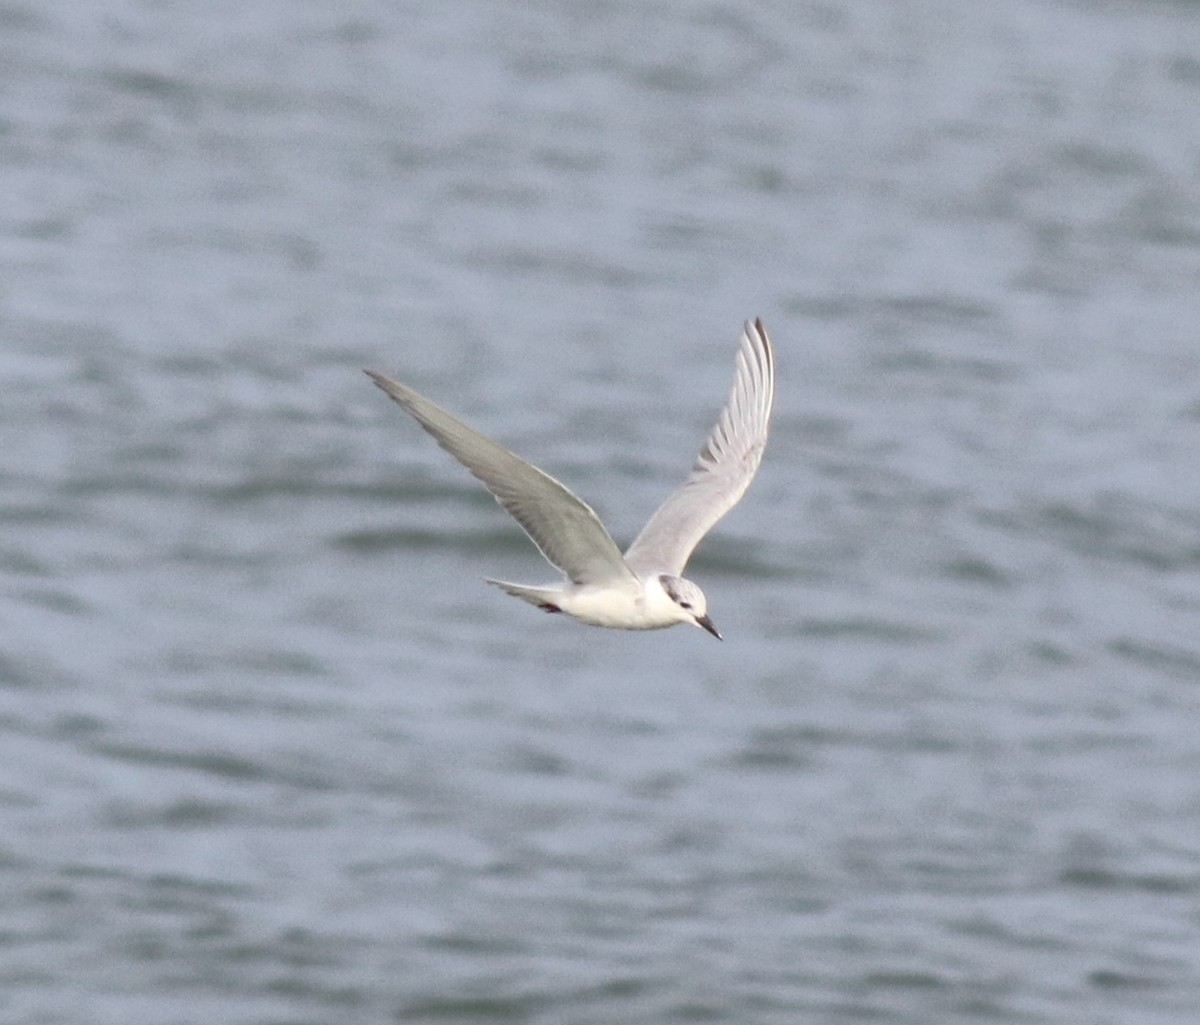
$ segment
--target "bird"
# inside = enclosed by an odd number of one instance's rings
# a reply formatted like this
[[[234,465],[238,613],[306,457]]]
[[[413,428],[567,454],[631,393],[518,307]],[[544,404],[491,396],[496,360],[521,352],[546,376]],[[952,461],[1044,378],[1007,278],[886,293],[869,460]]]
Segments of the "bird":
[[[627,630],[654,630],[688,622],[722,639],[708,612],[706,596],[698,585],[681,575],[693,551],[710,529],[741,499],[759,468],[767,440],[774,395],[774,353],[761,319],[745,323],[736,358],[732,389],[685,482],[660,505],[623,555],[593,509],[558,480],[460,420],[412,388],[371,369],[363,372],[487,488],[499,504],[517,521],[548,562],[562,573],[566,580],[546,585],[529,585],[487,578],[486,582],[550,613],[563,613],[586,625]]]

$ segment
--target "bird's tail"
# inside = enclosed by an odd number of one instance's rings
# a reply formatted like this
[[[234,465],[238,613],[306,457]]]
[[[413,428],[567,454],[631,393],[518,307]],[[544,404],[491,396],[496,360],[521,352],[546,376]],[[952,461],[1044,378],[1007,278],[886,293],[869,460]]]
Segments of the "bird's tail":
[[[563,611],[559,603],[562,589],[554,587],[538,587],[485,578],[487,583],[497,586],[511,595],[536,606],[548,612],[555,613]]]

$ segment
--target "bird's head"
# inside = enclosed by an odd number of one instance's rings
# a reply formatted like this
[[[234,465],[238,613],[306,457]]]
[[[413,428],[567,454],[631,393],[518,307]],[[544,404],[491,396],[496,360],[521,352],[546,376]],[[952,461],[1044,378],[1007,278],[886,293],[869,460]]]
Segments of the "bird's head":
[[[678,608],[680,621],[689,622],[706,630],[718,639],[722,639],[720,634],[707,614],[706,598],[699,586],[684,578],[661,573],[658,579],[666,595]]]

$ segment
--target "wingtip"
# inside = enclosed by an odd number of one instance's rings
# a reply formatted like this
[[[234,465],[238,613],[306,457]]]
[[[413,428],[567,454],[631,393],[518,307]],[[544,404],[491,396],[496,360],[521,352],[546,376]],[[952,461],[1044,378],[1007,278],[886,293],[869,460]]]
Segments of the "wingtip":
[[[772,362],[773,358],[771,340],[762,321],[761,317],[756,317],[753,324],[753,332],[751,332],[749,322],[747,322],[747,336],[753,342],[755,333],[761,342],[768,365]]]
[[[363,368],[363,373],[378,387],[391,397],[396,398],[396,391],[390,379],[382,373],[369,368]]]
[[[412,413],[408,390],[404,386],[381,373],[365,367],[363,371],[381,391],[393,401]]]

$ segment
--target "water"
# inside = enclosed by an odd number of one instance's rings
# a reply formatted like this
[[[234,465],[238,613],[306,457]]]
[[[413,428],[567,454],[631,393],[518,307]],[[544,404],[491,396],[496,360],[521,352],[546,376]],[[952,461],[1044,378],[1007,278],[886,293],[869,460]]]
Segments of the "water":
[[[1192,1023],[1200,1003],[1200,741],[1200,385],[1200,9],[1185,3],[492,4],[11,2],[0,5],[0,557],[0,1019],[15,1023],[639,1022]],[[780,376],[775,432],[758,482],[692,563],[726,643],[686,629],[640,635],[588,630],[506,599],[479,578],[544,579],[540,558],[490,499],[357,372],[369,364],[411,382],[564,478],[627,540],[684,471],[727,390],[740,320],[760,314],[773,332]]]

